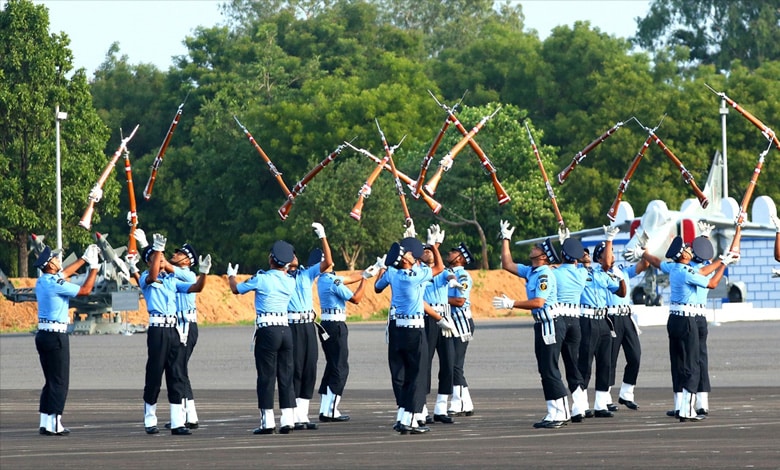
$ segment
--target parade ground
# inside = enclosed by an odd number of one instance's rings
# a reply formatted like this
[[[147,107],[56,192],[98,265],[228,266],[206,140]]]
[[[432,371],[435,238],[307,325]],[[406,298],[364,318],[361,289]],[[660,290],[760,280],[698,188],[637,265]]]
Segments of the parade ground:
[[[32,333],[0,335],[0,468],[434,468],[780,468],[780,376],[778,366],[780,322],[732,322],[710,325],[709,342],[711,382],[710,415],[699,423],[682,423],[665,415],[673,407],[665,326],[642,326],[642,363],[636,392],[637,412],[622,406],[613,418],[592,418],[553,430],[532,428],[546,411],[534,357],[532,325],[524,319],[479,321],[466,358],[466,375],[475,405],[474,416],[456,417],[455,424],[432,424],[429,434],[401,435],[391,429],[396,413],[390,385],[383,323],[350,324],[350,373],[340,409],[352,419],[345,423],[320,423],[318,430],[296,431],[287,435],[253,435],[251,430],[259,425],[253,360],[249,347],[253,327],[204,327],[189,368],[201,423],[190,436],[173,436],[161,427],[168,419],[166,391],[161,392],[158,406],[161,434],[149,435],[144,433],[142,396],[147,335],[71,335],[71,382],[63,423],[72,430],[69,436],[43,436],[38,433],[38,397],[43,381]],[[311,401],[310,418],[317,423],[318,395]],[[429,395],[428,406],[434,405],[436,366],[434,358],[434,395]],[[320,373],[325,365],[320,354]],[[618,383],[623,363],[619,362]],[[593,401],[592,383],[588,396]]]

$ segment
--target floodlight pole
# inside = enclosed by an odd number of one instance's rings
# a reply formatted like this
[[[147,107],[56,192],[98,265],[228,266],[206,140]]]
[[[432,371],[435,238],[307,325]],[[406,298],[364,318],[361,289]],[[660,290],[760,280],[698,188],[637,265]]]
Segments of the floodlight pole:
[[[62,216],[61,183],[61,159],[60,136],[60,121],[67,119],[67,112],[60,112],[59,105],[56,105],[55,110],[56,149],[56,204],[57,226],[57,248],[62,254]]]

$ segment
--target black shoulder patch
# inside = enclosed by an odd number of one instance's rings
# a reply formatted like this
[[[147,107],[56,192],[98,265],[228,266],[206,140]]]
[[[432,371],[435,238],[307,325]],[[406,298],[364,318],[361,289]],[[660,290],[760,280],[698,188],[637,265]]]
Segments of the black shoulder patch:
[[[57,284],[62,285],[66,282],[65,279],[64,279],[61,278],[57,280]]]

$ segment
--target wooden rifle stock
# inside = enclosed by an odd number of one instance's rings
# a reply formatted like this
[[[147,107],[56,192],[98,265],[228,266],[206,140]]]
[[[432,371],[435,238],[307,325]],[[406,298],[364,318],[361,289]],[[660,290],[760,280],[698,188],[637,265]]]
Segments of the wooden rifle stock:
[[[427,204],[434,214],[438,214],[441,209],[441,204],[432,198],[426,193],[422,191],[421,197],[426,204]],[[382,164],[382,159],[375,156],[365,149],[357,148],[348,143],[347,145],[355,151],[369,158],[379,165]],[[411,178],[399,170],[397,172],[400,179],[410,187],[414,182]],[[392,171],[388,163],[384,163],[383,168],[387,171]],[[362,209],[362,202],[360,202],[360,206]]]
[[[448,117],[444,122],[439,132],[424,158],[421,164],[421,168],[420,173],[413,187],[412,196],[418,199],[423,192],[422,186],[429,166],[437,149],[441,142],[446,131],[451,123]]]
[[[732,241],[729,251],[739,253],[740,249],[741,233],[741,228],[745,221],[748,206],[756,185],[757,181],[762,169],[765,157],[771,147],[770,143],[770,147],[761,153],[758,161],[750,180],[740,206],[740,213],[736,222],[736,229],[734,238]]]
[[[375,118],[375,122],[380,135],[386,158],[389,163],[391,169],[391,173],[394,179],[394,183],[400,200],[405,220],[405,226],[409,227],[413,222],[406,202],[405,195],[393,158],[394,149],[398,146],[394,146],[392,150],[388,144],[385,136],[379,124],[378,119]]]
[[[496,175],[496,170],[487,156],[475,140],[469,138],[468,144],[477,155],[486,172],[490,176],[495,190],[499,205],[502,205],[510,201],[511,199],[501,184]],[[447,107],[448,117],[456,127],[464,136],[468,134],[465,128],[460,122],[451,110]],[[441,176],[439,172],[439,180]]]
[[[138,222],[137,217],[137,211],[131,165],[129,156],[129,152],[126,148],[124,154],[125,168],[125,172],[128,192],[129,208],[130,209],[128,223],[130,226],[130,230],[128,239],[127,252],[130,255],[134,255],[138,253],[137,249],[136,240],[134,234]]]
[[[295,198],[303,192],[308,184],[314,177],[340,154],[346,146],[346,144],[340,144],[335,150],[319,163],[294,185],[291,191],[290,196],[280,208],[278,212],[282,220],[285,220],[288,216]]]
[[[89,195],[88,206],[78,224],[78,225],[87,230],[90,230],[92,217],[94,212],[94,204],[101,199],[102,189],[116,163],[125,150],[128,143],[133,137],[139,127],[137,124],[128,137],[122,139],[118,148],[111,158],[93,187]]]
[[[271,173],[275,178],[286,196],[290,198],[290,191],[286,185],[282,177],[282,173],[278,171],[278,170],[270,159],[256,141],[252,135],[244,125],[239,121],[234,114],[234,119],[265,162],[268,166]]]
[[[709,200],[700,189],[697,185],[691,173],[686,169],[682,163],[666,145],[662,141],[655,133],[651,131],[650,134],[654,139],[656,143],[676,166],[681,173],[684,182],[691,186],[702,208],[706,208],[709,204]]]
[[[704,84],[708,89],[724,100],[747,119],[755,126],[759,129],[764,136],[773,143],[776,148],[780,151],[780,141],[775,132],[761,121],[730,98],[723,92],[718,92],[708,85]]]
[[[616,218],[618,207],[623,195],[627,188],[633,175],[645,153],[652,142],[653,136],[649,135],[639,152],[635,156],[630,166],[623,179],[620,183],[618,188],[618,192],[614,201],[607,214],[608,219],[613,222],[617,219]]]
[[[550,199],[552,204],[555,216],[560,227],[565,228],[566,226],[559,209],[554,191],[550,182],[531,132],[527,122],[525,124],[535,157],[541,173]]]
[[[362,208],[364,203],[364,199],[370,195],[371,191],[371,187],[374,182],[383,169],[383,165],[388,162],[386,156],[375,167],[358,193],[358,199],[351,212],[350,211],[350,216],[357,220],[360,220],[362,215]]]
[[[624,122],[617,122],[613,127],[593,141],[575,155],[570,163],[565,169],[558,173],[557,178],[558,184],[562,184],[577,165],[596,147],[617,131],[620,127],[624,126]]]
[[[482,118],[478,124],[470,131],[464,134],[464,137],[457,143],[452,148],[442,160],[439,167],[434,175],[424,188],[430,195],[434,195],[441,178],[444,171],[448,171],[452,164],[452,161],[463,148],[472,141],[472,139],[481,129],[500,109],[500,106],[491,114]],[[455,116],[451,114],[450,120],[456,123],[456,128],[459,122]],[[462,134],[465,129],[461,124],[459,130]]]
[[[143,196],[145,200],[149,200],[151,197],[154,184],[156,180],[158,170],[173,134],[177,126],[183,111],[184,101],[179,106],[175,115],[169,127],[169,129],[153,162],[150,175],[143,192]]]

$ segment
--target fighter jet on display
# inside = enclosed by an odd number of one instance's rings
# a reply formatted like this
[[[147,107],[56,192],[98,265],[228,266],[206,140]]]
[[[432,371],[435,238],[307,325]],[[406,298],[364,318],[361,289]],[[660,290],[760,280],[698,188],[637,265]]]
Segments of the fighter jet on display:
[[[723,198],[723,160],[717,151],[703,191],[711,203],[704,209],[696,199],[685,200],[680,210],[670,210],[663,200],[650,201],[641,217],[635,217],[633,209],[626,201],[621,201],[615,220],[609,225],[622,229],[613,244],[617,260],[622,259],[620,255],[631,252],[638,244],[645,242],[645,250],[664,260],[667,248],[674,237],[679,236],[688,244],[698,235],[699,221],[715,226],[710,235],[716,254],[721,254],[728,250],[735,235],[736,223],[740,210],[734,198]],[[753,201],[751,218],[742,225],[742,238],[775,238],[775,229],[770,217],[778,212],[772,199],[761,195]],[[661,305],[661,289],[668,286],[668,277],[652,268],[647,270],[641,282],[632,288],[630,295],[634,304]],[[731,302],[743,302],[746,289],[743,282],[724,276],[725,280],[719,288],[711,291],[710,297],[728,297]],[[570,233],[572,237],[580,238],[585,246],[594,245],[603,239],[603,226]],[[527,245],[541,242],[549,236],[518,241],[515,245]]]

